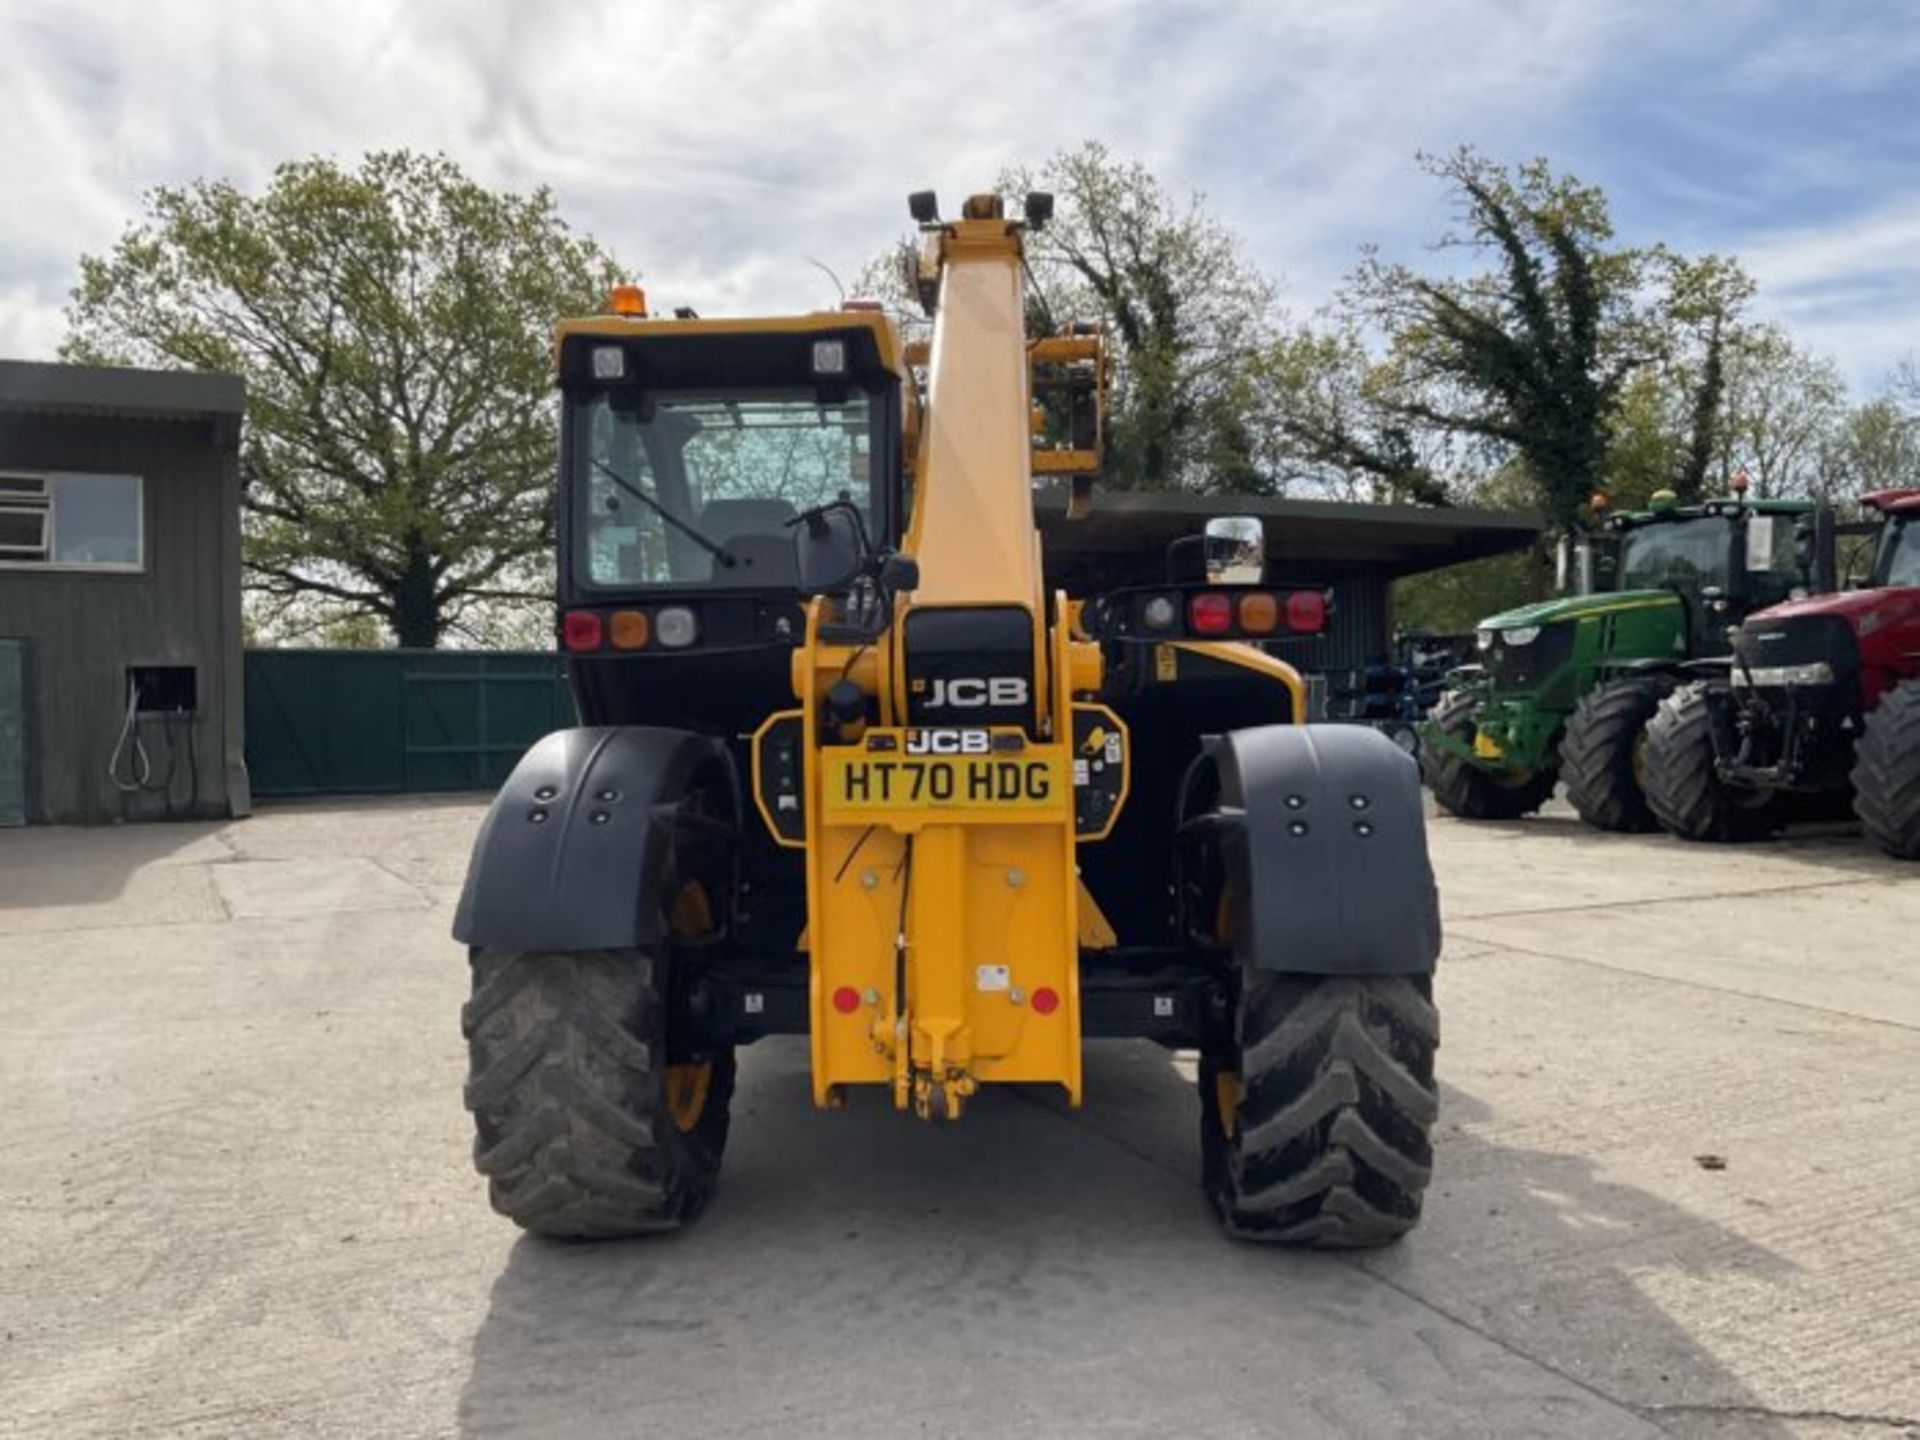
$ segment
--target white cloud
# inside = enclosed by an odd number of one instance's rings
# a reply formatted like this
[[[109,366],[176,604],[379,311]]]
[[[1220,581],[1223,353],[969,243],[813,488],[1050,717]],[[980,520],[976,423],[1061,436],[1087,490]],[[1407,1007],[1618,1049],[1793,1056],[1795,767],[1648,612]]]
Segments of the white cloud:
[[[778,3],[578,4],[261,0],[245,5],[12,2],[0,8],[0,52],[9,55],[9,100],[0,117],[0,279],[7,297],[0,346],[45,353],[79,253],[110,246],[148,186],[215,174],[258,185],[279,159],[397,145],[443,149],[489,183],[554,186],[568,214],[643,269],[662,298],[712,310],[809,304],[828,287],[807,256],[848,273],[904,226],[904,192],[932,182],[954,201],[1011,161],[1035,159],[1094,135],[1158,168],[1176,189],[1205,187],[1264,264],[1318,287],[1350,259],[1352,236],[1406,208],[1410,151],[1513,125],[1563,96],[1612,41],[1616,23],[1572,13],[1593,8],[1480,0],[1446,10],[1415,2],[1334,6],[1099,4],[1089,0],[898,7],[806,0]]]
[[[281,159],[395,146],[445,150],[487,184],[554,187],[566,214],[643,272],[656,301],[717,313],[791,309],[832,296],[811,258],[847,276],[905,226],[904,193],[933,183],[951,205],[1003,167],[1096,137],[1154,167],[1174,190],[1203,189],[1298,310],[1320,303],[1368,239],[1407,253],[1443,225],[1439,193],[1412,165],[1412,152],[1474,142],[1509,160],[1545,151],[1586,170],[1606,147],[1620,77],[1717,65],[1759,11],[1745,0],[1718,0],[1682,11],[1648,0],[1601,6],[1538,0],[1352,0],[1341,5],[1218,0],[1175,7],[1152,0],[983,0],[881,9],[851,0],[589,0],[560,6],[536,0],[265,0],[216,6],[197,0],[0,0],[0,47],[9,74],[0,132],[0,354],[50,354],[79,253],[109,248],[151,185],[215,175],[258,186]],[[1857,52],[1856,40],[1779,26],[1751,36],[1737,83],[1806,85]],[[1820,279],[1885,255],[1892,238],[1861,260],[1810,234],[1768,242],[1762,276],[1815,324],[1843,324],[1821,305]],[[1616,172],[1587,175],[1612,187],[1635,178],[1635,157],[1614,156]],[[1877,355],[1883,340],[1848,335]]]
[[[1876,390],[1894,365],[1920,347],[1920,202],[1905,199],[1885,209],[1815,227],[1798,228],[1757,239],[1743,249],[1743,258],[1761,284],[1761,308],[1784,323],[1805,345],[1838,358],[1851,383],[1864,393]]]

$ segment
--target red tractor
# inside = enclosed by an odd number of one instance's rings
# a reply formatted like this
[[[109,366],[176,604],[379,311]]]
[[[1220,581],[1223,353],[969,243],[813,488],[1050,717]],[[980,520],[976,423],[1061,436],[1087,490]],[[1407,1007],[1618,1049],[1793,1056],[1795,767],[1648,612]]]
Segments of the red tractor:
[[[1665,699],[1648,727],[1643,760],[1647,801],[1664,829],[1691,840],[1734,841],[1770,834],[1787,817],[1791,796],[1852,796],[1852,806],[1875,845],[1895,858],[1920,859],[1920,487],[1879,492],[1863,499],[1882,521],[1869,588],[1795,599],[1752,614],[1734,634],[1732,657],[1691,667],[1706,674]]]

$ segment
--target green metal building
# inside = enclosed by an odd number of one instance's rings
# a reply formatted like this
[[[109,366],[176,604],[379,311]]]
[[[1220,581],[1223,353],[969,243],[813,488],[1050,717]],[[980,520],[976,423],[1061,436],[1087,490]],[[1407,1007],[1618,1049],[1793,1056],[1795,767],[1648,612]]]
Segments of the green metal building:
[[[240,595],[239,446],[245,387],[236,376],[0,361],[0,824],[69,823],[246,815],[251,805],[244,757]]]

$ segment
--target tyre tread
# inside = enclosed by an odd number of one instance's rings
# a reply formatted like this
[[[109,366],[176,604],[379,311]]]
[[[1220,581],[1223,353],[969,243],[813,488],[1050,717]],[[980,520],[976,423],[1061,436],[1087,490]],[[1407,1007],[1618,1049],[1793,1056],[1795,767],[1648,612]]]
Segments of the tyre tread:
[[[1674,688],[1670,679],[1639,677],[1602,684],[1580,698],[1568,720],[1560,749],[1560,772],[1569,802],[1584,822],[1600,830],[1621,833],[1642,833],[1659,826],[1633,770],[1634,747],[1661,702]]]
[[[1537,810],[1551,797],[1558,777],[1552,770],[1543,771],[1522,784],[1503,785],[1488,772],[1458,756],[1422,742],[1418,757],[1425,782],[1439,805],[1455,817],[1471,820],[1513,820]],[[1464,737],[1477,703],[1472,696],[1458,691],[1444,695],[1428,716],[1432,723],[1450,736]]]
[[[698,1214],[712,1192],[733,1081],[731,1054],[718,1058],[702,1135],[682,1136],[665,1116],[660,1099],[665,1065],[664,1016],[652,958],[643,952],[522,953],[475,951],[473,996],[461,1014],[472,1064],[465,1099],[476,1120],[475,1165],[488,1180],[493,1208],[532,1232],[570,1238],[606,1238],[673,1229]]]
[[[1871,841],[1883,852],[1898,859],[1920,859],[1920,680],[1906,682],[1883,696],[1878,706],[1868,715],[1856,751],[1852,778],[1855,811]]]
[[[1243,981],[1239,1049],[1242,1086],[1236,1134],[1223,1133],[1208,1071],[1202,1068],[1202,1130],[1210,1197],[1227,1233],[1249,1240],[1326,1248],[1353,1248],[1391,1243],[1417,1224],[1432,1166],[1430,1130],[1439,1110],[1432,1062],[1440,1031],[1428,976],[1331,977],[1248,972]]]
[[[1715,753],[1705,681],[1680,686],[1662,702],[1648,726],[1645,757],[1646,793],[1649,807],[1662,828],[1682,839],[1729,844],[1762,838],[1777,828],[1778,805],[1742,806],[1715,771]]]

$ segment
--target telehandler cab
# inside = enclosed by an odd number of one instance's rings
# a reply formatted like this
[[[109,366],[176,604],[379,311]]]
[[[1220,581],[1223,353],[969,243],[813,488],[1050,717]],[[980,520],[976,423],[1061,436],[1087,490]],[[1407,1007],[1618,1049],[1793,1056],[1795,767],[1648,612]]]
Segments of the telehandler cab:
[[[584,722],[534,746],[500,791],[479,832],[453,932],[471,954],[469,1105],[495,1209],[540,1234],[595,1238],[669,1229],[696,1216],[716,1187],[740,1046],[777,1033],[809,1036],[814,1104],[834,1108],[867,1088],[921,1117],[954,1120],[987,1084],[1046,1084],[1081,1103],[1083,1041],[1130,1036],[1198,1052],[1203,1186],[1229,1233],[1326,1247],[1382,1244],[1416,1224],[1430,1171],[1438,1022],[1429,985],[1441,938],[1415,764],[1389,741],[1363,727],[1305,726],[1299,674],[1247,641],[1322,628],[1324,594],[1264,586],[1258,522],[1213,521],[1201,564],[1170,565],[1166,583],[1074,598],[1049,589],[1031,500],[1034,477],[1071,476],[1080,494],[1099,465],[1102,337],[1082,326],[1030,340],[1024,325],[1022,236],[1049,215],[1049,197],[1028,196],[1024,224],[981,195],[948,222],[925,192],[913,198],[932,341],[910,348],[877,305],[760,321],[649,317],[637,288],[616,290],[610,315],[560,323],[559,637]]]

